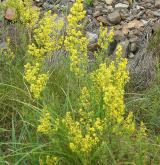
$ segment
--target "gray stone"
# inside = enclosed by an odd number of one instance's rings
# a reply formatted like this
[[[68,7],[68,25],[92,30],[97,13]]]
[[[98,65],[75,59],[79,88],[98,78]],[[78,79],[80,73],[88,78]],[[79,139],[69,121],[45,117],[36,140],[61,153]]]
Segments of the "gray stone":
[[[7,49],[8,47],[6,42],[2,42],[1,44],[0,42],[0,49]]]
[[[160,10],[156,10],[158,11],[154,11],[153,14],[155,16],[160,17]]]
[[[86,32],[86,36],[88,39],[90,44],[96,43],[98,39],[98,35],[94,33],[88,31]]]
[[[54,9],[54,6],[46,2],[43,4],[43,8],[46,10],[50,10]]]
[[[128,39],[125,40],[120,42],[120,44],[122,47],[122,57],[127,57],[129,52],[129,43]]]
[[[138,37],[134,35],[132,35],[128,37],[130,37],[129,41],[132,42],[130,43],[137,42],[138,41]]]
[[[96,51],[99,47],[98,43],[92,43],[94,44],[89,44],[87,48],[88,48],[88,50],[92,52]]]
[[[93,13],[93,17],[97,17],[101,15],[101,12],[100,11],[96,11]]]
[[[120,12],[121,19],[124,20],[129,17],[130,17],[130,15],[128,9],[121,9]]]
[[[116,30],[114,34],[114,38],[117,42],[121,41],[125,38],[124,33],[120,30]]]
[[[113,12],[114,10],[112,6],[107,6],[105,7],[109,12]]]
[[[105,0],[105,1],[107,5],[111,5],[113,2],[113,0]]]
[[[136,56],[131,52],[128,57],[130,59],[132,59]]]
[[[101,16],[97,17],[97,19],[98,21],[104,23],[102,24],[108,25],[109,23],[107,17],[108,16]]]
[[[130,44],[130,51],[134,53],[138,50],[138,48],[137,43],[134,42]]]
[[[110,23],[115,24],[119,24],[121,22],[121,18],[120,14],[118,10],[115,10],[114,12],[108,15],[108,21],[109,19]]]
[[[119,3],[115,5],[116,10],[117,8],[120,9],[128,8],[129,6],[129,4]]]

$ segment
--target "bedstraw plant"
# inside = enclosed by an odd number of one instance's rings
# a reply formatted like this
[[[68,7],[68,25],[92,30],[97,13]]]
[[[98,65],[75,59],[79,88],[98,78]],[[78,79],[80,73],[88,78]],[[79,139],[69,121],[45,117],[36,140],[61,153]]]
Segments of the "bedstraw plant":
[[[11,47],[12,43],[8,41],[8,49],[0,51],[0,60],[2,71],[0,79],[0,91],[1,105],[0,110],[1,122],[5,123],[0,130],[0,164],[13,164],[67,165],[81,165],[136,164],[140,165],[149,164],[160,164],[160,158],[159,135],[150,136],[149,129],[142,120],[137,121],[133,112],[128,109],[125,100],[125,86],[129,81],[129,73],[127,70],[127,59],[122,58],[122,46],[118,44],[115,52],[115,60],[109,59],[108,49],[114,37],[114,29],[109,30],[101,25],[100,26],[98,43],[99,49],[94,52],[94,56],[95,60],[90,61],[88,57],[88,51],[87,47],[89,42],[84,32],[84,26],[83,22],[86,13],[83,6],[83,0],[76,0],[71,8],[68,16],[64,20],[50,11],[46,12],[40,16],[39,9],[35,8],[31,0],[8,0],[6,7],[11,7],[15,8],[16,12],[14,23],[22,26],[23,30],[30,33],[24,33],[26,38],[25,43],[26,47],[22,47],[24,39],[20,38],[21,43],[18,50]],[[7,127],[6,120],[5,113],[7,113]],[[6,132],[2,137],[1,132]]]

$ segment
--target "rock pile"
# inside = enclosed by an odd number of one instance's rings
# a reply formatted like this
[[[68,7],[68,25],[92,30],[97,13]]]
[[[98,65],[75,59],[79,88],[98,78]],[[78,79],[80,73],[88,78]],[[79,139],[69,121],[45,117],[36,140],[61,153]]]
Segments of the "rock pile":
[[[160,16],[160,0],[134,0],[132,3],[132,0],[96,0],[93,4],[93,8],[91,16],[92,16],[92,20],[94,20],[98,26],[99,22],[101,22],[105,25],[109,27],[114,27],[115,31],[115,41],[118,43],[122,43],[122,46],[125,42],[125,46],[126,52],[125,57],[132,58],[133,58],[138,51],[142,45],[144,43],[148,40],[148,36],[153,32],[155,27],[159,26],[160,28],[160,24],[158,24]]]
[[[87,13],[87,17],[88,25],[87,23],[86,33],[90,41],[89,50],[94,51],[97,47],[96,43],[98,36],[98,30],[100,22],[104,25],[110,28],[114,26],[115,32],[115,39],[114,46],[116,50],[116,44],[121,43],[124,47],[124,56],[130,59],[134,58],[137,53],[149,39],[149,37],[156,27],[156,29],[160,27],[159,21],[160,15],[160,0],[93,0],[93,7],[86,7]],[[36,4],[41,5],[45,9],[50,9],[55,10],[54,4],[60,4],[61,7],[64,7],[66,3],[69,7],[75,0],[64,1],[63,3],[58,0],[56,2],[53,0],[35,0]]]

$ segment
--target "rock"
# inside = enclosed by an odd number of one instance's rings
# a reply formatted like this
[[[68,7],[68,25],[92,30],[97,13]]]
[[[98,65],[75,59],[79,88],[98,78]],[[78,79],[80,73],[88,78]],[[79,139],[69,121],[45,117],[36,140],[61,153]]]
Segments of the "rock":
[[[133,0],[128,0],[129,4],[131,5]]]
[[[124,9],[126,8],[122,9],[121,8],[120,13],[121,19],[124,20],[130,16],[128,9]]]
[[[130,5],[130,4],[129,0],[123,0],[123,4],[125,4]],[[121,1],[121,3],[122,3],[122,2]]]
[[[42,0],[34,0],[36,4],[36,6],[40,7],[43,6],[44,1]]]
[[[101,12],[100,11],[96,11],[93,13],[93,17],[97,17],[101,15]]]
[[[16,12],[15,8],[8,8],[6,11],[5,15],[5,19],[10,20],[10,21],[14,20]]]
[[[107,12],[113,12],[114,10],[112,6],[108,6],[105,8],[109,11]]]
[[[54,6],[46,2],[45,2],[42,7],[45,9],[43,10],[51,10],[55,7]]]
[[[136,42],[134,42],[130,44],[130,51],[134,53],[138,50],[138,47]]]
[[[132,36],[128,36],[131,38],[129,40],[132,44],[134,42],[138,42],[138,37],[134,35],[130,35]]]
[[[113,0],[105,0],[105,1],[107,5],[111,5],[113,2]]]
[[[119,3],[115,5],[115,8],[118,9],[127,9],[129,6],[129,4]]]
[[[132,59],[136,56],[131,52],[128,57],[130,59]]]
[[[86,36],[88,39],[90,44],[96,43],[98,39],[98,35],[94,33],[86,31],[88,32],[86,32]]]
[[[129,52],[129,43],[128,39],[125,40],[120,42],[120,45],[122,45],[122,57],[127,57]]]
[[[96,5],[95,7],[95,11],[102,11],[103,10],[103,6],[99,5]]]
[[[115,24],[115,25],[121,22],[121,18],[120,14],[118,10],[115,10],[114,12],[108,15],[108,19],[110,23]]]
[[[88,50],[92,52],[97,50],[99,47],[98,43],[92,43],[94,44],[89,44],[88,46]]]
[[[0,49],[7,49],[8,47],[6,42],[2,42],[1,44],[0,42]]]
[[[156,10],[158,11],[154,11],[153,14],[154,16],[159,17],[160,17],[160,10]]]
[[[86,12],[87,15],[92,15],[92,10],[91,9],[87,9]]]
[[[124,33],[120,30],[116,30],[118,31],[115,31],[114,35],[114,39],[118,42],[123,40],[125,38]]]
[[[122,30],[122,31],[124,35],[128,35],[129,31],[128,28],[123,27]]]
[[[125,25],[124,24],[124,28],[130,29],[131,30],[132,29],[139,28],[144,26],[143,22],[135,19],[135,20],[132,21]]]
[[[129,43],[128,39],[124,39],[126,40],[122,41],[115,45],[114,51],[113,54],[113,60],[116,56],[117,46],[120,45],[122,46],[122,56],[123,58],[127,57],[127,56],[129,52]]]
[[[109,44],[108,51],[109,57],[110,55],[114,57],[115,57],[116,50],[117,46],[117,41],[114,40],[114,41]]]
[[[107,26],[114,26],[115,35],[114,38],[114,42],[112,52],[114,53],[117,44],[123,42],[126,44],[124,41],[128,40],[127,45],[127,51],[128,49],[127,56],[125,53],[125,57],[126,56],[130,58],[136,57],[133,60],[137,57],[139,52],[148,40],[151,35],[156,31],[160,29],[160,24],[153,26],[156,22],[160,22],[159,20],[160,16],[160,0],[95,0],[93,4],[95,9],[95,13],[92,13],[93,18]],[[99,23],[97,27],[97,24],[95,28],[99,27]],[[91,30],[86,30],[89,31],[93,31]]]
[[[104,23],[102,24],[108,25],[109,23],[107,17],[108,16],[101,16],[97,17],[97,19],[98,21]]]
[[[141,20],[145,26],[146,25],[150,22],[145,20],[144,20]]]
[[[160,0],[155,0],[155,6],[156,8],[160,8]]]

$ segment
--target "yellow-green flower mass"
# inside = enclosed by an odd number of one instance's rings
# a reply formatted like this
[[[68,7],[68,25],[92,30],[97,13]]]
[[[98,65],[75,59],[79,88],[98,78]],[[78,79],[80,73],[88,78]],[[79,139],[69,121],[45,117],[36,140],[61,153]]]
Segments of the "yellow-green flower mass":
[[[35,28],[36,25],[38,21],[40,12],[38,8],[39,7],[33,6],[32,2],[33,4],[32,0],[8,0],[6,5],[7,7],[11,7],[15,9],[16,11],[14,18],[15,21],[20,21],[22,23],[30,30],[34,28]]]
[[[69,54],[70,62],[70,69],[75,75],[79,77],[84,76],[84,75],[87,71],[88,59],[87,55],[87,51],[88,39],[83,35],[82,30],[83,26],[82,26],[81,22],[85,17],[85,13],[83,6],[83,1],[81,0],[76,0],[76,1],[73,5],[67,18],[68,22],[67,29],[67,35],[65,39],[65,47]]]
[[[52,11],[41,12],[33,5],[39,3],[37,0],[34,4],[31,0],[8,0],[0,9],[4,8],[5,14],[5,7],[15,9],[15,17],[13,21],[6,21],[8,26],[14,27],[17,35],[12,36],[8,33],[10,40],[6,38],[6,44],[2,43],[0,51],[0,92],[1,104],[0,109],[1,125],[0,132],[4,132],[5,136],[0,136],[2,140],[1,144],[2,150],[0,153],[0,163],[13,164],[25,164],[56,165],[92,165],[123,164],[133,164],[142,165],[153,164],[158,165],[160,161],[159,156],[160,151],[159,146],[160,139],[159,136],[158,113],[159,107],[158,83],[156,83],[156,90],[146,94],[142,90],[139,94],[130,92],[131,89],[126,85],[129,81],[129,73],[127,69],[127,59],[123,58],[123,47],[118,43],[112,57],[109,50],[114,38],[114,28],[106,27],[100,25],[96,50],[92,52],[94,58],[88,58],[91,52],[87,49],[89,42],[85,33],[85,16],[84,5],[86,2],[82,0],[76,0],[71,6],[68,16],[61,15],[57,15]],[[152,116],[145,117],[152,112]],[[156,127],[154,131],[149,127]],[[151,121],[154,125],[150,126]],[[150,134],[154,132],[154,136]]]
[[[61,48],[63,40],[63,36],[60,35],[60,32],[63,27],[63,20],[61,19],[57,21],[56,20],[57,15],[51,15],[51,11],[47,11],[49,12],[46,12],[43,18],[39,21],[38,26],[39,27],[34,30],[34,38],[35,42],[32,42],[28,47],[28,54],[30,61],[25,66],[25,75],[24,77],[30,85],[30,91],[34,96],[37,100],[39,98],[41,93],[45,88],[48,78],[48,72],[43,73],[42,69],[46,58],[49,58],[53,53]]]

